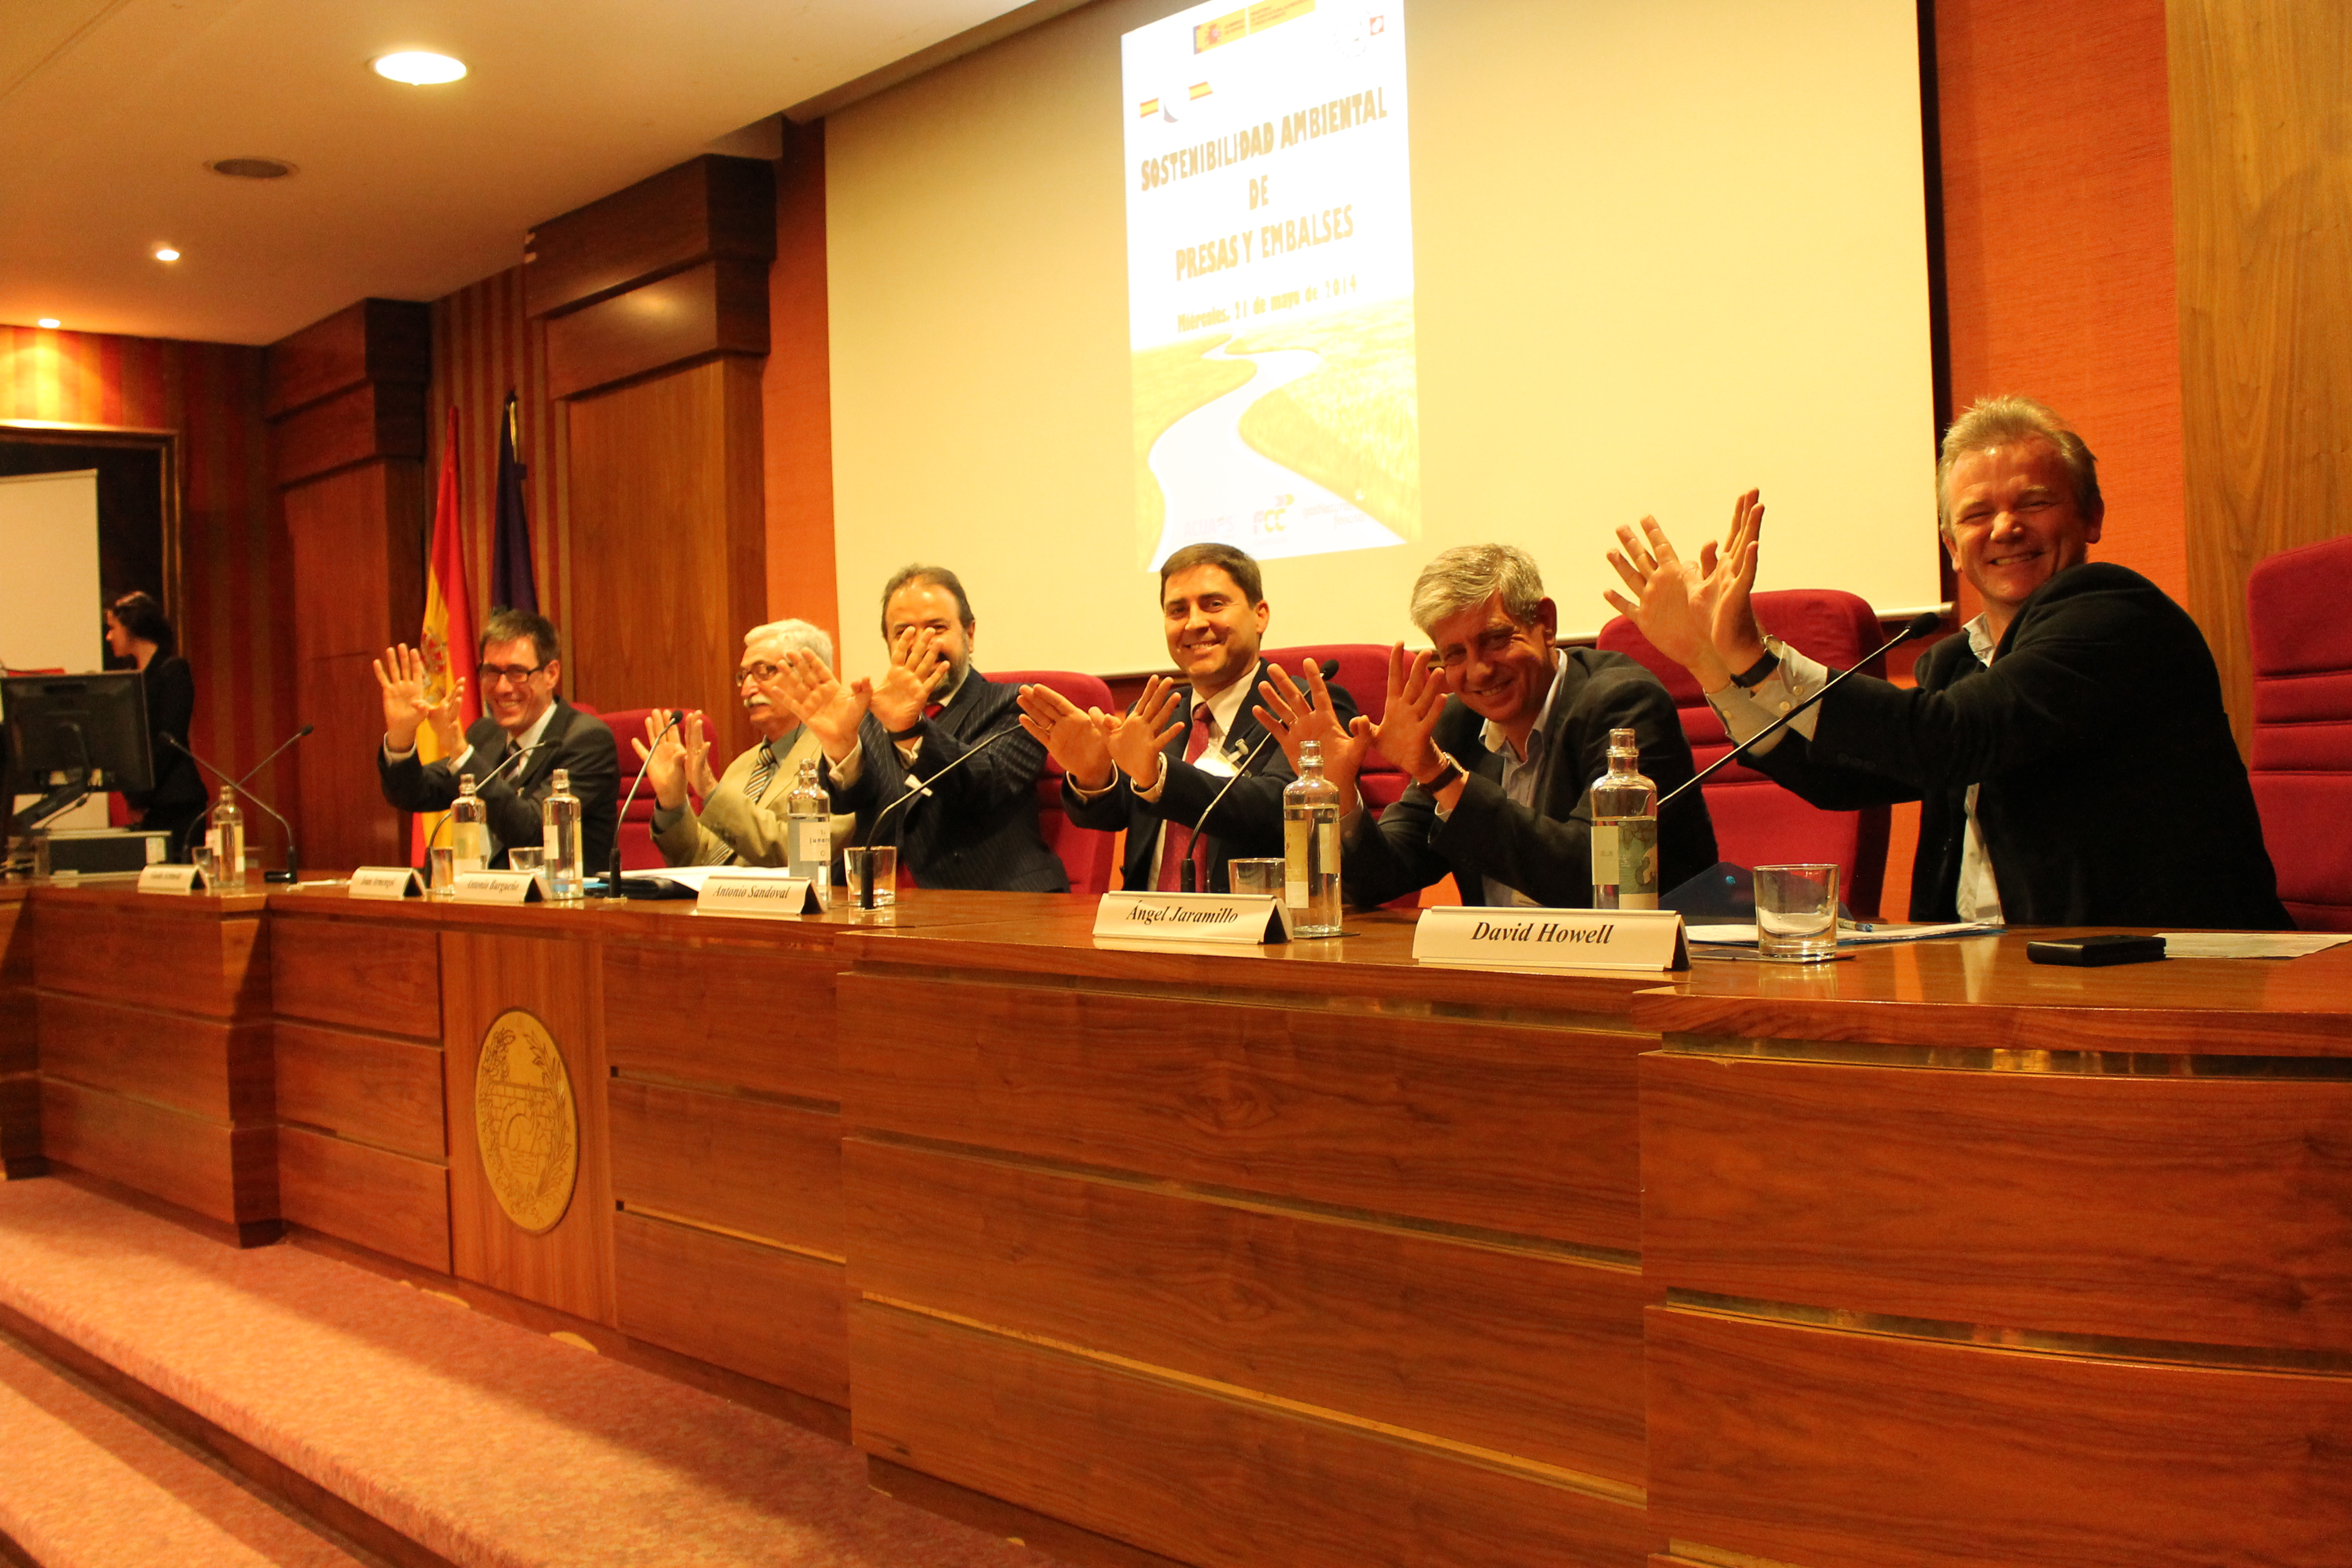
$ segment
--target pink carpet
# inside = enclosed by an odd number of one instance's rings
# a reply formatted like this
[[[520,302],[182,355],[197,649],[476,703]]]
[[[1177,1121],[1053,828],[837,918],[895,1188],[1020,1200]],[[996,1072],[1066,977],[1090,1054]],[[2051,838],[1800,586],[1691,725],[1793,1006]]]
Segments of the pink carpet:
[[[459,1565],[507,1568],[789,1564],[796,1568],[1034,1568],[1046,1558],[871,1492],[856,1451],[724,1400],[488,1318],[394,1281],[284,1245],[239,1252],[56,1180],[0,1184],[0,1302],[93,1353]],[[16,1425],[0,1416],[0,1456],[17,1458]],[[95,1513],[108,1494],[94,1479],[89,1500]]]

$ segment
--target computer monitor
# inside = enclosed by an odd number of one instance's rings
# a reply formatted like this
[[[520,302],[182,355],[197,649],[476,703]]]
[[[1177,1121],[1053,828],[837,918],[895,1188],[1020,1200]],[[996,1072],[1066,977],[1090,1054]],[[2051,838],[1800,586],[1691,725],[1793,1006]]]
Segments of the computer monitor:
[[[0,795],[10,801],[26,794],[47,797],[17,818],[21,826],[32,826],[93,791],[150,791],[154,777],[142,677],[136,670],[69,675],[12,675],[0,679],[0,732],[5,738],[5,763],[0,763]]]

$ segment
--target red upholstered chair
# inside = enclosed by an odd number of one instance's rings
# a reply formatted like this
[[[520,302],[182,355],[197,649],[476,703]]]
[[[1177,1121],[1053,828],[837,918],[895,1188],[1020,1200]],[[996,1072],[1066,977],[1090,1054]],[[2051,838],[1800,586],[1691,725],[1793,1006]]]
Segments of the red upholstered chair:
[[[651,823],[656,806],[650,784],[638,787],[635,799],[616,830],[624,870],[656,869],[666,863],[653,841]],[[572,706],[603,720],[614,732],[619,765],[619,790],[625,798],[637,778],[642,763],[631,742],[644,739],[646,718],[654,710],[642,708],[601,712],[577,701]]]
[[[1703,785],[1722,858],[1742,867],[1776,863],[1835,862],[1841,867],[1842,900],[1859,914],[1876,911],[1883,884],[1890,813],[1884,807],[1853,813],[1818,811],[1742,763],[1733,763]],[[1852,594],[1831,590],[1786,590],[1755,595],[1759,620],[1777,637],[1833,669],[1848,668],[1885,640],[1877,616],[1866,601]],[[1697,765],[1703,768],[1728,751],[1731,739],[1691,676],[1661,655],[1625,617],[1611,619],[1595,639],[1601,649],[1631,655],[1657,675],[1673,695]],[[1884,675],[1884,658],[1864,666],[1866,674]]]
[[[1303,659],[1336,660],[1340,668],[1333,679],[1354,698],[1362,714],[1377,722],[1384,713],[1390,647],[1384,645],[1339,644],[1301,646],[1263,649],[1263,656],[1296,677]],[[1358,782],[1360,793],[1376,816],[1401,796],[1407,782],[1404,776],[1375,751],[1370,754]]]
[[[1116,869],[1117,835],[1076,826],[1065,814],[1060,801],[1064,773],[1049,755],[1037,784],[1040,832],[1048,847],[1064,861],[1073,892],[1095,897],[1110,889]],[[1098,677],[1076,672],[1044,670],[1034,671],[990,672],[989,679],[1006,684],[1043,684],[1081,707],[1115,710],[1108,686]]]
[[[2352,931],[2352,837],[2343,827],[2352,816],[2352,536],[2273,554],[2252,569],[2247,586],[2254,709],[2249,771],[2283,900],[2299,928],[2314,931]]]

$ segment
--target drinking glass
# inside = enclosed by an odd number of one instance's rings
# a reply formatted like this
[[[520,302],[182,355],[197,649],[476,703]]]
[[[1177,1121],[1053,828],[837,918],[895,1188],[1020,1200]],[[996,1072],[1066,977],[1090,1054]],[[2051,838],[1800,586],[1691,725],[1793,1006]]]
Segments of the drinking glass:
[[[869,875],[873,880],[872,907],[879,909],[895,905],[897,869],[897,847],[886,845],[847,848],[844,852],[845,886],[851,909],[866,908],[865,890]]]
[[[1759,955],[1769,958],[1817,963],[1835,956],[1839,867],[1834,864],[1791,864],[1754,868],[1754,888]]]
[[[430,897],[446,899],[454,895],[454,847],[449,846],[432,846],[428,851],[428,893]]]
[[[215,878],[215,856],[209,843],[198,842],[191,847],[190,855],[191,862],[201,875],[206,891],[217,891]]]
[[[1285,860],[1282,857],[1234,858],[1227,863],[1231,889],[1234,894],[1282,897],[1285,889]]]

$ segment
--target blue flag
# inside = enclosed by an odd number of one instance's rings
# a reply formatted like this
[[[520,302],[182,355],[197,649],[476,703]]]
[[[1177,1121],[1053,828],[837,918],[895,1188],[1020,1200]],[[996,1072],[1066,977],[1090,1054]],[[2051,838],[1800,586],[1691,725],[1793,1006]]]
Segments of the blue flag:
[[[510,391],[504,405],[499,436],[490,594],[491,605],[536,612],[539,607],[532,552],[525,507],[524,484],[528,470],[519,458],[519,411],[517,395]]]

